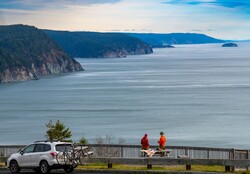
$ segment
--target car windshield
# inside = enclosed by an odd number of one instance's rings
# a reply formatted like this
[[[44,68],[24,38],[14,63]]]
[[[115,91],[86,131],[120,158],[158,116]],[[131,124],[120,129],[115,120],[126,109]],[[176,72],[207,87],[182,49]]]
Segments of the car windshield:
[[[72,150],[72,145],[70,144],[60,144],[56,145],[56,151],[58,151],[62,152],[67,151],[67,152]]]

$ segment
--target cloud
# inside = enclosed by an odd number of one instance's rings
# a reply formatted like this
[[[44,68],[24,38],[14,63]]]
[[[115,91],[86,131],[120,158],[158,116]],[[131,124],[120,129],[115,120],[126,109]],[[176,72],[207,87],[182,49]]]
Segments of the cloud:
[[[224,7],[229,8],[237,8],[247,10],[248,13],[250,13],[250,1],[248,0],[169,0],[162,3],[169,4],[180,4],[197,5],[208,5]]]
[[[28,10],[33,10],[45,8],[66,8],[66,7],[71,5],[86,6],[95,4],[99,4],[116,3],[122,1],[120,0],[10,0],[6,1],[0,1],[0,9],[9,9]]]
[[[196,29],[194,29],[189,31],[193,32],[202,32],[204,30]]]
[[[204,29],[206,30],[198,29],[193,29],[189,31],[194,32],[208,32],[206,31],[211,32],[216,30],[210,29]]]

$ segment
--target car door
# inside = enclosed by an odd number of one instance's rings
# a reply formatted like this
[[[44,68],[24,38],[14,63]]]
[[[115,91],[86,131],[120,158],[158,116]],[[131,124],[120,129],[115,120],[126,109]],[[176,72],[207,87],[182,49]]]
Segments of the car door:
[[[32,155],[32,164],[31,162],[32,167],[38,167],[40,162],[40,159],[44,152],[43,153],[44,149],[44,144],[40,143],[42,144],[36,144],[34,150],[33,154]]]
[[[26,147],[22,150],[20,152],[20,156],[18,158],[18,162],[20,167],[30,167],[32,166],[31,161],[32,163],[32,155],[34,150],[35,144],[32,144]]]

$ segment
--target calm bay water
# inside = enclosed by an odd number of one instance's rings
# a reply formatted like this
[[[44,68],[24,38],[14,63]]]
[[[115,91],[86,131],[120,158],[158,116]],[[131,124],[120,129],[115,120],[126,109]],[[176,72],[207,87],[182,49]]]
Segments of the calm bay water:
[[[220,44],[202,45],[180,45],[173,49],[155,49],[152,55],[131,56],[120,59],[76,59],[82,64],[86,71],[45,78],[39,80],[10,84],[0,84],[0,144],[24,144],[43,139],[46,129],[45,124],[50,120],[59,120],[72,130],[74,141],[79,140],[83,136],[88,139],[90,143],[94,143],[95,138],[111,134],[114,138],[114,142],[121,138],[125,139],[125,144],[139,144],[141,136],[145,133],[149,134],[150,144],[156,144],[160,131],[164,131],[168,140],[167,145],[209,146],[213,147],[250,148],[250,43],[239,43],[239,48],[221,48]]]

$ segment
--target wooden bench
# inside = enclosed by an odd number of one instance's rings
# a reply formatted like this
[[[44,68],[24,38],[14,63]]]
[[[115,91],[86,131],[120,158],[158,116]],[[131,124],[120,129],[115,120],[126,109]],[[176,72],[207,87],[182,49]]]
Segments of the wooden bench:
[[[140,150],[141,153],[141,157],[150,157],[159,155],[161,157],[165,157],[163,156],[167,157],[170,157],[170,152],[171,154],[172,150],[164,149],[166,150],[155,150],[153,149],[143,150],[144,149]]]

